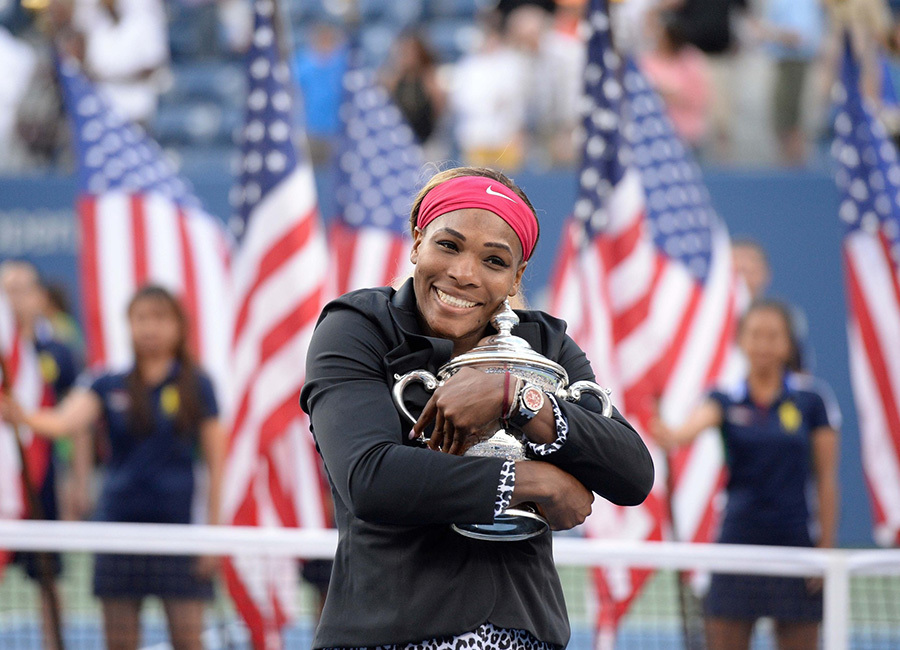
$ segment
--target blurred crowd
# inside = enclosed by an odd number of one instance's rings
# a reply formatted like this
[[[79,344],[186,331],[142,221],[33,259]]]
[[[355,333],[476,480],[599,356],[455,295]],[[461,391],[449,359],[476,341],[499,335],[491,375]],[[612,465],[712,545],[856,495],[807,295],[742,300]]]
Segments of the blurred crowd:
[[[900,131],[900,101],[894,87],[900,80],[900,31],[889,0],[630,0],[612,3],[614,37],[617,47],[635,58],[666,101],[674,126],[702,160],[719,163],[804,165],[829,132],[830,89],[839,69],[845,31],[863,63],[865,91],[892,133]],[[456,52],[439,51],[425,17],[397,24],[391,48],[368,57],[432,160],[450,159],[508,169],[578,165],[582,75],[585,58],[582,24],[587,0],[503,0],[491,3],[467,2],[470,24],[453,37],[462,43]],[[171,58],[172,21],[193,21],[198,56],[237,60],[249,42],[252,25],[249,0],[0,0],[0,65],[6,72],[0,81],[0,170],[12,172],[68,162],[62,104],[54,80],[51,41],[66,56],[76,57],[118,110],[156,134],[165,148],[190,147],[190,142],[169,142],[157,119],[157,106],[172,90],[174,69],[185,62]],[[295,33],[284,38],[303,99],[302,108],[314,162],[327,163],[340,129],[339,108],[354,24],[366,28],[365,17],[354,19],[354,3],[325,0],[283,0],[282,11]],[[295,4],[322,2],[323,10],[300,31],[292,20]],[[237,92],[232,108],[237,113],[241,105]]]

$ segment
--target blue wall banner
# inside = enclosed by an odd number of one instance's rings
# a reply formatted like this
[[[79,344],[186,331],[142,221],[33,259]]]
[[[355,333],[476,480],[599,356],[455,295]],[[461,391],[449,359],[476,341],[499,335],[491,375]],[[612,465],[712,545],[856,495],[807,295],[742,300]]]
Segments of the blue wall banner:
[[[844,289],[841,268],[841,229],[837,216],[838,195],[833,181],[825,173],[800,171],[716,171],[706,171],[706,179],[714,205],[734,236],[750,237],[760,242],[768,252],[773,273],[771,294],[796,305],[806,314],[809,324],[808,344],[814,354],[814,372],[833,387],[844,415],[841,449],[840,481],[842,500],[839,540],[842,545],[872,545],[870,507],[862,474],[858,430],[849,377],[845,323]],[[77,267],[78,242],[74,206],[76,187],[74,177],[38,176],[0,179],[0,258],[21,257],[34,261],[48,280],[68,287],[73,304],[78,304]],[[574,202],[576,181],[574,173],[563,171],[538,174],[523,172],[514,177],[528,194],[541,217],[541,239],[526,274],[526,287],[530,300],[539,305],[541,293],[551,273],[559,242],[561,227]],[[217,171],[186,173],[209,211],[224,220],[229,216],[228,195],[232,179]],[[334,212],[331,175],[321,174],[317,178],[322,214],[328,219]]]

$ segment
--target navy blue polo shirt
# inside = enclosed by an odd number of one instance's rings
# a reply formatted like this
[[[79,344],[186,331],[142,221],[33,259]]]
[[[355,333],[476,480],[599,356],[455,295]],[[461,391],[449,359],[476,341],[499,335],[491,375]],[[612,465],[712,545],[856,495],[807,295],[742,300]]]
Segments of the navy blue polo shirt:
[[[165,380],[148,389],[153,418],[153,428],[146,434],[132,432],[130,424],[130,400],[126,385],[127,373],[107,373],[93,380],[88,387],[101,399],[108,434],[111,454],[106,467],[97,518],[104,521],[162,523],[190,523],[194,484],[194,462],[199,442],[199,431],[184,433],[176,430],[176,419],[181,400],[175,381],[178,365],[174,363]],[[196,378],[203,419],[217,416],[218,410],[211,380],[198,369]]]
[[[789,545],[810,545],[810,514],[812,509],[809,500],[813,476],[811,452],[811,434],[820,427],[840,428],[840,414],[829,390],[821,382],[807,375],[787,374],[782,392],[771,405],[764,406],[753,403],[745,382],[731,391],[713,391],[709,397],[721,405],[723,418],[721,428],[729,474],[727,486],[727,502],[720,538],[720,542]]]
[[[34,344],[38,357],[42,379],[53,388],[55,402],[60,401],[75,383],[78,376],[78,365],[74,355],[68,346],[52,338],[36,338]]]

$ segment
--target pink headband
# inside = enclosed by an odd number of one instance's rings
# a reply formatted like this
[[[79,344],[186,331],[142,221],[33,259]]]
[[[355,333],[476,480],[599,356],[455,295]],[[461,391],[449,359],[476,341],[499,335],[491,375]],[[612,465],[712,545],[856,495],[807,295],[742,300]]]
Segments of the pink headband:
[[[520,240],[525,260],[529,259],[533,251],[538,235],[538,222],[533,212],[518,195],[503,184],[489,178],[480,176],[463,176],[450,179],[436,186],[425,195],[419,209],[416,225],[419,229],[423,229],[437,217],[459,209],[480,208],[496,214],[510,226]]]

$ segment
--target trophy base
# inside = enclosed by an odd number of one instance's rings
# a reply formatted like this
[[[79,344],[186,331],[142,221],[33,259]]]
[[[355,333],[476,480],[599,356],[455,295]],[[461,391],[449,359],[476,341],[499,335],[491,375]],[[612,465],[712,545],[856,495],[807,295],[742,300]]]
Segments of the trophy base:
[[[490,524],[452,524],[452,529],[463,536],[484,541],[498,541],[502,542],[526,540],[539,535],[549,530],[549,524],[546,519],[534,512],[517,508],[510,508],[502,513]]]

